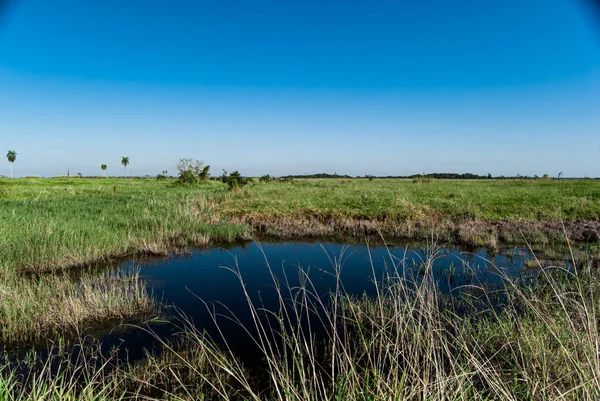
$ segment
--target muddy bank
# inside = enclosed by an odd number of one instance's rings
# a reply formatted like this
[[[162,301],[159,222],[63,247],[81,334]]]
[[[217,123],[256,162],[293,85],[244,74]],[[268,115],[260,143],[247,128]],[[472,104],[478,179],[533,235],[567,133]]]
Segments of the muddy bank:
[[[408,220],[399,222],[390,220],[381,221],[362,219],[329,219],[250,216],[235,218],[232,222],[239,224],[248,224],[256,235],[281,239],[308,238],[349,238],[382,237],[389,241],[422,241],[434,238],[442,242],[471,246],[483,246],[495,249],[502,245],[510,245],[531,246],[537,248],[560,244],[565,245],[567,237],[573,243],[592,243],[600,241],[600,221],[529,221],[513,219],[506,219],[497,221],[475,220],[452,221],[436,220],[414,221]]]

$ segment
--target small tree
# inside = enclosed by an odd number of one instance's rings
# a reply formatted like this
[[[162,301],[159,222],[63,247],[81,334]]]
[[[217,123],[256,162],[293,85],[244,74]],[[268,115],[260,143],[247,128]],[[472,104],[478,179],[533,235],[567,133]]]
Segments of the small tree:
[[[204,162],[190,158],[183,158],[178,161],[176,168],[179,170],[179,182],[186,184],[198,183],[198,181],[207,179],[209,174],[210,166],[204,166]]]
[[[124,167],[125,171],[125,176],[127,176],[126,169],[127,165],[131,162],[129,162],[129,157],[122,157],[121,163]]]
[[[199,179],[203,181],[208,180],[210,175],[209,170],[210,172],[210,165],[208,165],[203,168],[199,175]]]
[[[13,169],[12,169],[14,161],[16,160],[17,153],[13,150],[9,150],[6,156],[10,164],[10,177],[13,178]]]
[[[103,176],[107,175],[106,174],[107,165],[106,164],[102,164],[101,167],[101,168],[103,172]]]
[[[235,190],[240,188],[248,183],[248,178],[242,176],[237,170],[228,175],[227,176],[227,171],[223,170],[223,174],[221,177],[221,181],[227,184],[230,190]]]

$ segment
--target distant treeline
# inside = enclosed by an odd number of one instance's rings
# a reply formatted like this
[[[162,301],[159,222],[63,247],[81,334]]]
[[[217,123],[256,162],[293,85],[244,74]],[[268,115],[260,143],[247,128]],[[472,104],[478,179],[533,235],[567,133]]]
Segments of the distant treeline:
[[[332,174],[324,173],[321,173],[317,174],[293,175],[281,176],[280,178],[284,179],[305,178],[362,178],[360,177],[352,177],[348,175],[340,175],[336,173]]]
[[[353,177],[348,175],[342,175],[335,173],[333,174],[323,173],[317,174],[291,175],[279,177],[285,179],[310,178],[338,178],[349,179],[353,178],[382,179],[420,179],[424,178],[433,179],[449,179],[472,180],[499,179],[540,179],[561,178],[561,173],[556,177],[551,177],[547,174],[543,174],[542,176],[535,175],[531,176],[524,175],[508,176],[492,176],[491,174],[483,175],[468,173],[458,174],[460,173],[438,173],[422,174],[404,175],[372,176],[374,175],[357,176]]]
[[[468,173],[461,174],[457,173],[437,173],[423,174],[378,176],[370,175],[358,176],[342,175],[335,173],[331,174],[327,173],[317,173],[319,174],[287,175],[278,177],[267,175],[260,177],[253,177],[265,182],[276,180],[283,180],[315,178],[362,179],[444,179],[471,180],[502,179],[551,179],[555,178],[566,179],[580,179],[584,178],[591,179],[600,179],[600,177],[562,177],[560,174],[554,177],[544,174],[541,176],[536,175],[530,176],[525,175],[507,176],[502,175],[498,176],[492,176],[491,174],[483,175]],[[158,174],[157,176],[148,175],[140,176],[117,177],[132,179],[177,178],[169,175]],[[72,176],[57,176],[53,178],[99,178],[97,179],[108,178],[101,176],[84,176],[80,174]],[[223,176],[208,177],[208,179],[222,181]],[[250,176],[244,176],[238,175],[238,177],[249,179],[254,178]],[[38,176],[27,176],[24,178],[41,178]],[[5,176],[0,174],[0,178],[8,178]]]

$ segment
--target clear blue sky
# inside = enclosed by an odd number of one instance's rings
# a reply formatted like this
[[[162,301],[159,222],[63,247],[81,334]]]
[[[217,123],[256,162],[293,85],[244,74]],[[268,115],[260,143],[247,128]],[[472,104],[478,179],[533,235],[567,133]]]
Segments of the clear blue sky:
[[[129,156],[131,174],[155,174],[165,169],[174,174],[176,161],[182,157],[198,158],[212,165],[215,175],[223,168],[249,175],[330,172],[351,174],[400,175],[425,172],[467,172],[500,175],[557,173],[562,170],[565,176],[600,176],[600,21],[588,4],[576,0],[424,1],[117,1],[24,0],[10,2],[0,17],[0,151],[15,149],[18,154],[14,169],[16,175],[54,175],[67,173],[100,174],[99,164],[107,163],[109,175],[122,174],[120,156]],[[0,174],[9,175],[8,161],[0,161]]]

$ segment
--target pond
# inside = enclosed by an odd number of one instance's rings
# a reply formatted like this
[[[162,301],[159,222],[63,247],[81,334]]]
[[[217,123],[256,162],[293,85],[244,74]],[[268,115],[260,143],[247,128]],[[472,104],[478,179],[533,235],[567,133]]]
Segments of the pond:
[[[336,288],[338,271],[345,293],[356,296],[376,294],[375,277],[379,283],[388,274],[404,274],[417,275],[431,250],[419,248],[347,245],[328,243],[291,242],[285,243],[258,243],[254,242],[226,249],[193,250],[185,255],[140,263],[132,261],[122,264],[126,268],[139,268],[152,293],[167,306],[167,312],[171,317],[183,314],[198,328],[218,340],[219,334],[211,317],[211,311],[227,316],[235,315],[243,325],[251,326],[251,316],[242,284],[254,303],[269,310],[278,310],[279,300],[274,285],[274,278],[281,284],[285,298],[289,300],[293,296],[286,288],[296,288],[307,279],[312,291],[324,299]],[[530,277],[531,270],[526,267],[532,258],[529,252],[519,249],[510,249],[497,254],[491,254],[483,249],[467,252],[454,248],[441,248],[436,251],[431,270],[438,289],[442,293],[454,296],[470,289],[475,285],[493,289],[503,287],[503,275],[513,278]],[[105,347],[119,346],[131,360],[143,358],[145,348],[152,349],[158,342],[156,336],[166,339],[178,331],[171,324],[151,323],[150,327],[155,334],[142,330],[111,331],[100,338]],[[243,359],[251,360],[259,354],[239,324],[223,316],[218,316],[219,326],[230,346]]]

